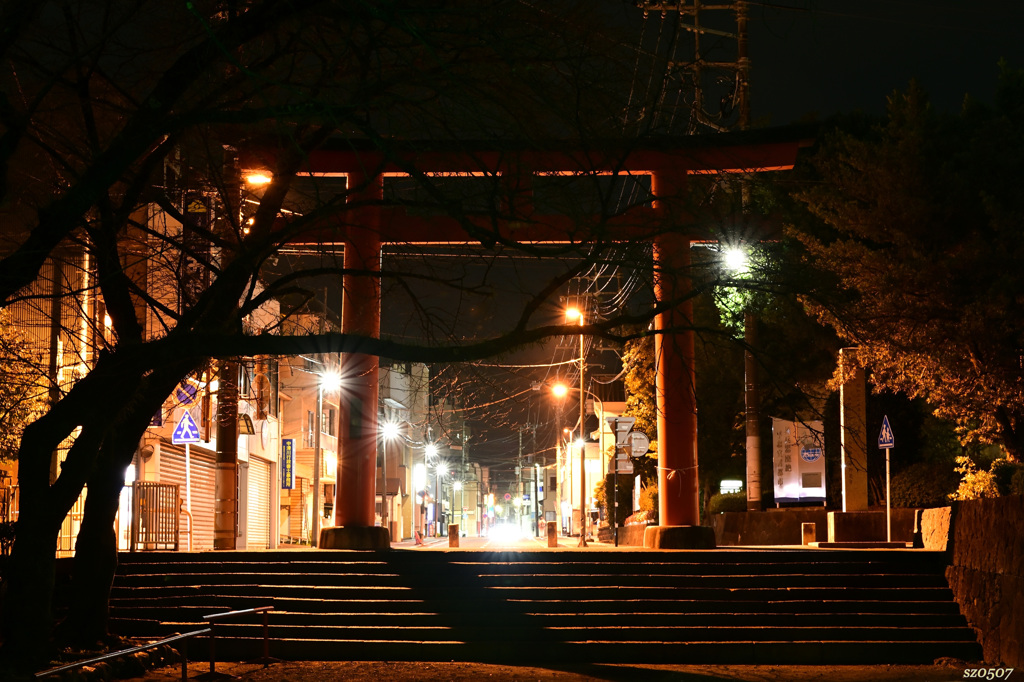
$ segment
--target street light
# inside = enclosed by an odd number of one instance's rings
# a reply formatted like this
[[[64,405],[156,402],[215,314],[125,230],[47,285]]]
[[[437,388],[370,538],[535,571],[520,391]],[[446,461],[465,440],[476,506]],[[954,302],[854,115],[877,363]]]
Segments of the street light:
[[[586,537],[587,530],[586,515],[586,486],[585,463],[585,448],[581,444],[580,463],[581,491],[581,533],[578,547],[588,547]],[[582,443],[585,427],[585,357],[584,336],[581,330],[580,338],[580,439]],[[570,308],[565,312],[568,320],[578,319],[580,327],[584,327],[584,314],[579,308]]]
[[[321,433],[322,429],[323,399],[324,391],[336,392],[340,390],[341,384],[341,378],[339,373],[333,370],[328,370],[318,376],[316,411],[316,420],[314,434],[313,508],[314,508],[311,544],[315,547],[318,546],[320,529],[321,509],[320,483],[322,462]]]
[[[395,422],[389,421],[383,423],[381,427],[381,431],[384,441],[382,464],[382,476],[383,480],[382,493],[382,528],[389,529],[388,522],[387,485],[387,443],[399,436],[399,425]]]
[[[746,273],[749,265],[748,258],[746,251],[738,247],[729,247],[722,252],[723,263],[728,270],[735,274],[740,275]]]
[[[745,408],[747,507],[748,511],[761,511],[762,503],[760,464],[760,452],[761,448],[760,435],[758,366],[753,350],[758,343],[756,321],[748,308],[744,313],[744,340],[746,347],[744,354],[745,382],[744,386]],[[749,255],[745,249],[738,247],[730,247],[723,252],[723,264],[735,276],[743,276],[749,272]]]

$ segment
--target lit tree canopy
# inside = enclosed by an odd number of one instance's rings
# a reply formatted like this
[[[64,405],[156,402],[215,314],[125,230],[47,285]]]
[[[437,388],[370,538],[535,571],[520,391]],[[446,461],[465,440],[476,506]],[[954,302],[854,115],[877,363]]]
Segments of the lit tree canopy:
[[[41,372],[33,362],[28,343],[10,323],[10,314],[0,309],[0,461],[15,459],[24,427],[41,413],[45,406],[46,391],[41,382]]]
[[[1017,459],[1024,450],[1024,274],[1020,266],[1024,257],[1024,72],[1004,68],[994,105],[967,100],[958,116],[934,111],[917,85],[890,98],[887,120],[861,133],[835,131],[814,157],[815,181],[803,185],[797,196],[824,225],[800,221],[790,232],[804,243],[815,265],[825,273],[809,307],[848,343],[860,347],[860,362],[871,369],[876,386],[927,399],[938,415],[956,421],[963,439],[999,442]]]

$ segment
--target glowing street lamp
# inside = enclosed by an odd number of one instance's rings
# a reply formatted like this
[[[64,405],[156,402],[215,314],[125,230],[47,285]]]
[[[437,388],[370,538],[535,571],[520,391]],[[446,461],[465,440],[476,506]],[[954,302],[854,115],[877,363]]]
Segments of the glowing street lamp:
[[[249,185],[258,186],[263,186],[271,183],[273,178],[269,173],[263,172],[254,172],[247,175],[245,179]]]
[[[739,275],[747,272],[749,265],[749,259],[746,251],[739,247],[729,247],[722,252],[723,263],[728,270],[733,273]]]

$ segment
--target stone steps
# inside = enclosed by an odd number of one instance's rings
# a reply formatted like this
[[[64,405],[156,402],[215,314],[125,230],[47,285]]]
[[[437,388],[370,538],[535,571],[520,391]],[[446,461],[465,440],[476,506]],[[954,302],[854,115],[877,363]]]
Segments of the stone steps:
[[[210,612],[274,605],[269,617],[272,655],[291,659],[441,660],[598,662],[927,663],[945,655],[974,661],[981,653],[946,584],[941,554],[918,551],[608,551],[596,550],[555,552],[387,551],[172,553],[123,555],[111,597],[111,628],[121,635],[155,636],[192,629]],[[261,619],[216,624],[218,655],[248,657],[260,650]]]

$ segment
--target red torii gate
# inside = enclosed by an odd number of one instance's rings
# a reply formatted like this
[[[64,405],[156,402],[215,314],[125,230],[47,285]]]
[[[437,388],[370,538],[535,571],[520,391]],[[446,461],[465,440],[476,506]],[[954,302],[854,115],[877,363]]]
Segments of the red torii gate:
[[[476,241],[467,231],[471,226],[448,217],[410,217],[401,206],[383,206],[383,178],[390,175],[435,174],[500,176],[508,210],[524,220],[479,227],[501,238],[525,242],[580,242],[586,239],[576,218],[539,214],[532,205],[531,179],[539,175],[627,174],[651,176],[652,204],[601,222],[602,240],[654,239],[655,293],[658,301],[682,301],[690,285],[685,273],[690,261],[690,237],[670,227],[686,224],[688,216],[681,198],[689,176],[697,174],[744,173],[791,169],[799,147],[807,145],[806,137],[790,128],[756,132],[666,139],[628,146],[625,142],[583,150],[550,148],[546,150],[451,144],[449,149],[423,147],[382,151],[351,146],[312,153],[306,173],[346,176],[350,204],[349,220],[333,237],[345,245],[341,332],[378,337],[380,330],[380,288],[381,248],[383,243],[468,243]],[[655,335],[660,528],[649,530],[644,544],[651,547],[714,547],[713,531],[699,526],[693,354],[694,342],[692,331],[673,331]],[[375,527],[378,378],[378,357],[356,353],[344,353],[341,370],[347,385],[340,416],[335,527],[322,529],[319,547],[357,549],[386,548],[390,541],[387,529]],[[655,326],[657,331],[686,328],[692,317],[692,303],[685,301],[657,315]]]

